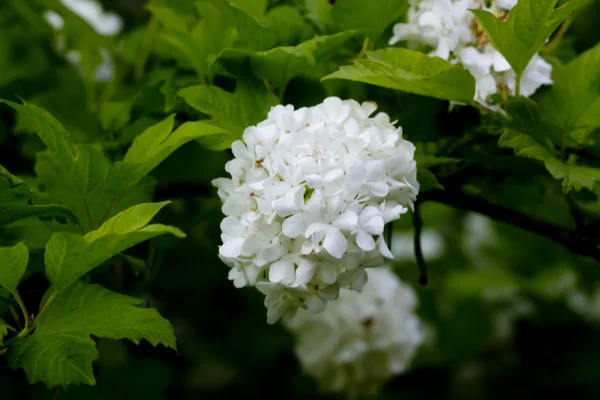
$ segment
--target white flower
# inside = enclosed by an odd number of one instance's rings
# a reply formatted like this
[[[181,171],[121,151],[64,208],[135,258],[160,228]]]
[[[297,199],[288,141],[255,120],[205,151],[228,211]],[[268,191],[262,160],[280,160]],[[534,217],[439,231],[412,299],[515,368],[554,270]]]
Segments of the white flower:
[[[366,282],[365,268],[381,265],[384,257],[393,258],[383,237],[384,225],[399,218],[412,207],[418,193],[413,144],[403,139],[401,128],[396,128],[384,112],[370,117],[376,108],[375,104],[329,97],[317,106],[295,110],[292,105],[272,107],[266,120],[245,130],[242,140],[232,144],[233,159],[224,166],[231,177],[215,179],[214,184],[223,203],[222,211],[226,216],[221,225],[223,243],[219,249],[220,258],[232,268],[229,277],[236,287],[255,286],[265,294],[269,324],[292,314],[299,308],[321,312],[328,301],[336,298],[341,287],[360,291]]]
[[[465,11],[471,8],[477,8],[479,4],[478,0],[425,0],[419,1],[412,0],[408,15],[408,22],[396,24],[393,30],[394,34],[388,43],[392,45],[403,40],[421,42],[434,48],[430,54],[448,60],[451,53],[464,44],[472,42],[476,39],[470,27],[473,15]]]
[[[104,12],[101,4],[95,0],[60,0],[64,6],[87,22],[97,33],[103,36],[113,36],[118,34],[122,30],[123,24],[122,18],[117,14],[110,12]],[[59,33],[57,39],[57,49],[60,53],[64,53],[65,58],[78,70],[82,72],[81,59],[81,54],[76,50],[67,50],[65,47],[65,37],[62,31],[65,24],[63,17],[58,13],[52,10],[48,10],[43,14],[46,21]],[[98,82],[108,82],[112,80],[114,76],[114,67],[112,59],[107,49],[100,49],[101,63],[96,69],[93,76],[94,80]]]
[[[394,376],[402,373],[407,369],[421,344],[425,341],[425,335],[420,322],[414,311],[417,305],[417,299],[414,290],[401,282],[395,274],[385,267],[368,269],[368,281],[361,294],[347,289],[342,289],[338,299],[331,302],[321,314],[315,314],[302,310],[284,324],[296,338],[295,352],[304,370],[317,380],[323,391],[344,392],[353,396],[364,394],[376,394],[384,384]]]
[[[491,44],[470,9],[485,9],[502,17],[516,4],[516,0],[495,0],[488,9],[483,0],[412,0],[406,23],[399,23],[394,26],[394,36],[389,40],[390,46],[401,40],[408,40],[413,47],[417,43],[432,47],[431,56],[437,56],[456,64],[462,65],[474,76],[476,83],[475,100],[488,108],[500,111],[499,107],[488,104],[489,95],[501,92],[516,95],[516,75],[504,57]],[[553,83],[551,78],[552,66],[536,53],[521,76],[520,95],[530,97],[540,86]]]

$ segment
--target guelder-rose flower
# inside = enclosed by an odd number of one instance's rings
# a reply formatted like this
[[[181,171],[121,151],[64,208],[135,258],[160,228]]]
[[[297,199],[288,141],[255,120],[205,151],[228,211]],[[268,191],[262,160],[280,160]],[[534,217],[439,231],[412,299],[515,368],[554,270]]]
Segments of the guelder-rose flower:
[[[305,372],[317,380],[322,391],[344,392],[352,396],[376,394],[385,383],[394,376],[402,373],[408,368],[418,349],[425,342],[426,336],[419,319],[415,313],[417,298],[413,289],[401,282],[395,274],[385,267],[368,269],[368,281],[361,294],[347,289],[341,289],[338,299],[329,303],[324,312],[316,314],[301,310],[291,319],[285,322],[286,327],[296,338],[295,352]]]
[[[411,46],[422,44],[432,48],[429,54],[463,66],[472,74],[476,82],[475,100],[487,107],[497,111],[499,107],[488,104],[488,96],[498,93],[516,95],[516,75],[504,57],[492,45],[470,9],[484,9],[493,13],[500,18],[506,18],[507,14],[517,2],[516,0],[496,0],[491,2],[491,7],[486,7],[486,2],[482,0],[411,0],[406,23],[399,23],[394,26],[393,35],[388,44],[392,45],[400,41],[407,41]],[[553,83],[551,76],[552,66],[536,53],[526,68],[521,78],[520,94],[525,97],[531,96],[539,87]]]
[[[245,129],[242,140],[232,143],[233,157],[224,167],[231,177],[213,180],[223,204],[222,211],[226,216],[221,224],[222,244],[219,249],[220,258],[231,268],[229,277],[236,287],[254,286],[264,294],[268,323],[274,323],[283,317],[291,317],[300,308],[320,313],[328,302],[336,298],[341,287],[361,291],[367,279],[365,268],[381,266],[386,258],[393,258],[384,238],[384,225],[398,218],[412,208],[419,190],[413,144],[402,138],[402,129],[393,125],[385,112],[371,116],[376,109],[374,104],[330,97],[314,107],[295,109],[292,105],[272,107],[266,120]]]

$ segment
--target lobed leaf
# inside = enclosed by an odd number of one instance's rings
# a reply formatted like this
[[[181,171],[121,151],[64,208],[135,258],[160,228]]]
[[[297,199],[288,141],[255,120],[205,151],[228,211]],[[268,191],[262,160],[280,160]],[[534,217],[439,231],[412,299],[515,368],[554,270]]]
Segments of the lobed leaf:
[[[184,233],[174,227],[157,224],[148,225],[151,219],[165,206],[171,202],[139,204],[126,210],[105,222],[99,229],[90,232],[84,236],[64,232],[54,233],[46,246],[45,259],[46,273],[52,284],[55,291],[63,290],[103,262],[125,250],[137,244],[157,236],[168,233],[180,237],[185,237]]]
[[[339,30],[343,30],[360,29],[365,31],[372,41],[376,41],[391,24],[399,21],[402,16],[406,14],[409,5],[407,0],[376,0],[371,2],[367,5],[363,0],[344,0],[336,2],[331,11],[332,18]]]
[[[3,287],[11,293],[15,294],[19,283],[26,271],[29,258],[29,252],[24,243],[21,242],[11,247],[0,247],[0,287]]]
[[[448,100],[472,104],[475,92],[475,80],[469,72],[462,68],[451,64],[444,60],[415,51],[399,48],[389,48],[366,53],[366,59],[360,59],[355,61],[354,65],[341,67],[338,71],[324,77],[323,79],[342,79],[366,83],[391,89]]]
[[[200,140],[200,144],[211,150],[222,150],[228,148],[234,140],[240,139],[244,130],[248,127],[256,124],[267,117],[268,110],[278,102],[276,97],[268,91],[263,83],[255,79],[241,78],[238,82],[234,93],[228,92],[215,86],[200,85],[188,87],[180,90],[179,95],[191,106],[201,112],[211,116],[210,125],[205,122],[196,122],[209,126],[214,135],[208,135]]]
[[[280,90],[284,90],[289,81],[294,77],[306,74],[317,67],[319,62],[326,60],[338,51],[343,44],[356,35],[357,31],[348,31],[326,36],[316,36],[295,46],[281,46],[266,51],[258,52],[235,49],[226,49],[217,58],[228,67],[235,65],[239,71],[245,67],[245,61],[249,60],[252,71],[257,77],[273,82]]]
[[[566,18],[578,7],[584,4],[586,0],[567,0],[556,9],[557,0],[519,0],[509,13],[506,21],[502,21],[490,12],[483,10],[472,10],[493,45],[506,59],[518,76],[522,74],[535,53],[537,53],[543,44],[562,22]]]
[[[20,339],[11,344],[6,355],[8,362],[13,369],[22,368],[32,384],[40,381],[50,387],[84,383],[90,385],[96,385],[91,363],[98,358],[98,353],[91,335],[101,338],[114,339],[127,339],[138,345],[144,339],[154,346],[161,344],[169,348],[176,349],[176,341],[171,324],[159,314],[156,310],[138,307],[143,304],[143,300],[115,293],[98,285],[93,285],[77,282],[63,292],[55,295],[39,318],[35,332],[31,337]]]
[[[583,143],[595,129],[600,128],[600,44],[599,44],[582,54],[565,66],[555,65],[553,71],[554,84],[545,92],[540,95],[539,100],[540,110],[557,124],[563,132],[568,134],[579,143]]]

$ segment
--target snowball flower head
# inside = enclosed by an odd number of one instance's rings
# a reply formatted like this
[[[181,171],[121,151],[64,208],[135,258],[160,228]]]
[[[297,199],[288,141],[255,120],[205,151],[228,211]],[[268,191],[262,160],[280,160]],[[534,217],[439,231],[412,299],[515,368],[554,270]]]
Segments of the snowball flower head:
[[[472,74],[476,82],[475,101],[498,111],[499,108],[488,104],[488,96],[496,93],[516,95],[516,75],[504,57],[492,45],[470,9],[484,9],[493,13],[499,18],[504,19],[511,8],[517,4],[516,0],[494,0],[488,9],[484,0],[412,0],[406,23],[399,23],[394,26],[394,33],[389,42],[390,46],[405,39],[411,46],[423,44],[432,48],[429,54],[449,61],[454,64],[461,64]],[[552,66],[536,53],[526,68],[521,78],[520,94],[526,97],[531,96],[540,86],[553,83],[551,78]]]
[[[424,342],[426,336],[419,320],[415,313],[417,298],[413,289],[400,281],[395,274],[385,267],[368,269],[369,280],[361,294],[343,288],[338,299],[330,303],[323,313],[315,314],[302,310],[284,324],[296,338],[295,352],[304,370],[317,380],[323,391],[344,392],[352,396],[376,394],[385,383],[394,376],[403,373],[410,364],[418,349]]]
[[[267,322],[274,323],[282,317],[291,317],[300,307],[317,313],[324,309],[327,301],[337,298],[340,288],[344,287],[360,291],[368,279],[364,268],[382,265],[384,257],[393,258],[384,238],[384,225],[398,218],[414,205],[419,187],[416,177],[416,164],[413,158],[415,148],[412,143],[402,138],[402,129],[395,127],[384,112],[371,117],[376,109],[375,104],[331,97],[313,107],[294,109],[292,105],[272,107],[265,121],[244,130],[243,139],[232,144],[234,158],[226,164],[226,170],[232,177],[213,180],[223,204],[222,241],[219,251],[220,258],[231,267],[229,277],[236,287],[254,286],[266,295]]]

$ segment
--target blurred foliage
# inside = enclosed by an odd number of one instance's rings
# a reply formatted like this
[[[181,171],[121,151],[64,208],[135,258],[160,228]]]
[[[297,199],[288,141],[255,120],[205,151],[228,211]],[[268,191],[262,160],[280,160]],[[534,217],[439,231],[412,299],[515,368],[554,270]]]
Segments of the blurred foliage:
[[[533,145],[548,149],[548,155],[523,158],[513,156],[529,144],[503,133],[507,149],[498,149],[497,138],[503,128],[489,115],[465,106],[448,111],[448,102],[361,83],[319,79],[352,62],[363,46],[362,27],[371,32],[373,49],[385,47],[392,23],[404,17],[406,1],[384,1],[398,6],[392,16],[378,13],[376,2],[309,0],[236,0],[236,9],[221,1],[153,0],[104,0],[104,6],[125,18],[124,31],[117,37],[101,36],[77,15],[66,13],[64,30],[59,36],[42,17],[44,10],[61,8],[56,0],[0,1],[0,98],[42,106],[64,125],[76,143],[101,147],[111,163],[121,159],[134,139],[148,127],[175,113],[175,124],[204,119],[225,133],[185,143],[157,166],[139,197],[175,201],[160,213],[157,220],[182,229],[187,238],[157,237],[92,272],[89,280],[123,293],[142,298],[174,324],[179,351],[103,339],[98,341],[99,361],[93,365],[98,387],[76,386],[62,392],[28,384],[22,371],[13,372],[0,357],[0,399],[204,399],[232,397],[263,398],[338,398],[317,392],[315,383],[303,374],[293,356],[291,336],[279,325],[267,326],[262,296],[253,289],[236,290],[227,279],[227,269],[218,258],[220,203],[209,181],[221,175],[229,152],[206,150],[223,148],[247,125],[259,121],[266,108],[279,101],[300,106],[318,104],[328,95],[373,101],[403,127],[405,136],[416,144],[420,153],[458,157],[464,162],[432,165],[431,188],[445,179],[475,164],[481,171],[463,187],[487,200],[572,230],[582,218],[593,232],[600,210],[597,185],[564,171],[549,174],[539,162],[569,153],[590,168],[600,166],[597,128],[573,131],[568,139],[549,133]],[[407,217],[394,224],[394,268],[403,281],[415,286],[420,298],[419,314],[427,324],[432,341],[420,353],[410,370],[390,383],[379,399],[422,399],[597,398],[600,388],[600,270],[595,260],[576,255],[555,242],[505,223],[429,201],[421,207],[425,230],[432,234],[423,247],[431,278],[428,287],[417,286],[418,270],[412,251],[412,223]],[[549,57],[561,72],[555,83],[581,118],[596,117],[591,108],[600,80],[598,64],[586,77],[569,72],[577,56],[593,48],[598,55],[600,1],[595,0],[573,16],[570,28]],[[0,164],[39,194],[34,169],[36,154],[46,147],[22,117],[0,104]],[[52,232],[64,229],[59,220],[33,218],[1,229],[0,243],[7,246],[24,239],[30,249],[30,261],[20,291],[30,310],[36,310],[47,286],[43,271],[43,249]],[[571,130],[570,119],[554,108],[554,94],[545,89],[533,98],[563,129]],[[102,49],[109,52],[114,64],[114,79],[106,82],[93,78],[102,60]],[[60,43],[81,53],[81,68],[75,68],[56,48]],[[0,291],[0,315],[9,323],[15,323],[8,294]],[[181,89],[205,84],[201,98],[191,101]],[[282,75],[270,66],[290,56],[294,67]],[[225,96],[231,108],[214,107],[209,96]],[[568,187],[591,189],[564,194],[561,181]],[[530,121],[515,120],[525,132]]]

